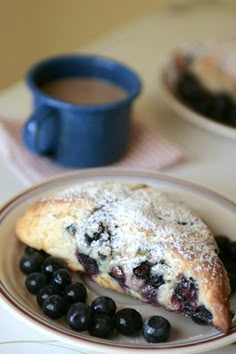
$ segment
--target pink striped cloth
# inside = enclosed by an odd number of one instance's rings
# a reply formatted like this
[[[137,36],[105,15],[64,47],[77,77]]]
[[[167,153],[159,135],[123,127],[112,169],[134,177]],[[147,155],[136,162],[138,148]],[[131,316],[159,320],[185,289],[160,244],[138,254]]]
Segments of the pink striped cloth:
[[[74,170],[58,165],[48,158],[31,154],[22,144],[20,131],[22,122],[0,119],[0,154],[7,162],[14,171],[15,174],[21,178],[23,182],[27,185],[39,182],[65,172]],[[186,156],[185,152],[179,147],[164,138],[148,128],[142,123],[137,121],[133,123],[128,151],[120,160],[110,165],[110,167],[121,167],[145,169],[153,169],[157,170],[172,166],[185,160]]]

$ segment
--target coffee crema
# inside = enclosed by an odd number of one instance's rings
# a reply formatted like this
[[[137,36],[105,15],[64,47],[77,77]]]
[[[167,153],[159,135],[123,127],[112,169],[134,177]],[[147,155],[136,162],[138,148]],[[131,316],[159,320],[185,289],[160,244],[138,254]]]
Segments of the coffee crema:
[[[68,78],[59,79],[48,82],[41,86],[41,90],[46,94],[54,98],[72,103],[83,104],[98,104],[109,103],[121,100],[127,96],[127,92],[123,89],[107,81],[101,79],[91,78],[72,78],[70,77]]]

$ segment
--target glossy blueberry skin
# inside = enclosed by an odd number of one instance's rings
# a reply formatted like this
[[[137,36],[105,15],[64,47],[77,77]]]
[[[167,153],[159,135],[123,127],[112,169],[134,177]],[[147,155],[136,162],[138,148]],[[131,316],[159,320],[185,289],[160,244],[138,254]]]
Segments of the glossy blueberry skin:
[[[212,319],[212,315],[210,311],[209,311],[203,306],[199,306],[195,311],[193,315],[191,317],[193,321],[199,325],[208,325]]]
[[[64,297],[67,302],[73,304],[71,303],[78,302],[85,302],[85,301],[87,297],[87,291],[85,287],[82,283],[78,282],[75,283],[67,285],[64,291]]]
[[[67,267],[63,260],[57,257],[50,256],[46,258],[42,265],[41,269],[43,273],[50,277],[56,270],[61,269],[67,269]]]
[[[63,297],[57,294],[49,296],[43,303],[42,308],[42,309],[45,315],[46,315],[52,319],[58,319],[64,316],[68,308],[68,307],[63,298]]]
[[[233,262],[228,256],[228,260],[224,260],[226,259],[222,260],[222,261],[227,272],[230,273],[236,274],[236,262]]]
[[[67,285],[68,286],[70,284],[72,279],[70,273],[67,269],[58,269],[53,273],[51,278],[50,283],[52,285],[61,291],[63,291]]]
[[[225,123],[228,124],[233,127],[236,127],[236,105],[235,103],[231,105],[227,119],[226,119]]]
[[[228,116],[229,115],[229,111],[231,107],[231,101],[230,97],[226,94],[218,93],[220,94],[214,94],[213,97],[213,102],[210,113],[210,117],[217,121],[223,122],[224,118]]]
[[[92,258],[87,255],[83,254],[84,253],[77,252],[77,256],[80,263],[83,265],[85,273],[90,276],[95,275],[99,273],[98,265],[95,259]]]
[[[38,251],[36,249],[32,247],[27,245],[25,248],[24,252],[26,253],[24,254],[31,254],[35,252],[36,251]]]
[[[150,265],[148,261],[146,261],[140,264],[140,265],[133,269],[133,272],[137,278],[142,279],[148,279],[150,274]]]
[[[201,100],[203,94],[202,93],[202,89],[195,77],[191,74],[186,72],[181,75],[177,83],[177,87],[176,87],[178,95],[186,102],[190,104],[194,104],[196,102]]]
[[[219,256],[222,261],[224,261],[228,259],[229,252],[230,246],[230,241],[228,237],[224,235],[218,234],[220,235],[215,235],[215,240],[219,249]]]
[[[230,241],[230,256],[232,260],[236,263],[236,241],[232,241],[231,243]],[[235,268],[235,272],[236,274],[236,270]]]
[[[49,284],[43,287],[38,291],[36,299],[39,306],[42,307],[45,300],[46,300],[52,295],[59,295],[59,290],[54,287],[51,285]]]
[[[228,275],[230,282],[231,290],[232,294],[236,292],[236,270],[235,273],[233,273],[229,272]]]
[[[143,325],[142,332],[143,335],[145,340],[150,343],[158,343],[165,342],[169,339],[171,328],[171,326],[168,320],[160,316],[152,316],[144,321]]]
[[[90,335],[101,338],[106,338],[111,337],[114,331],[114,322],[112,318],[108,315],[103,313],[99,314],[97,314],[93,316],[91,326],[90,324],[89,331]]]
[[[229,237],[224,235],[215,235],[215,239],[219,248],[219,256],[221,259],[228,274],[229,280],[230,280],[231,292],[234,293],[236,292],[236,241],[231,241]]]
[[[138,334],[142,327],[142,317],[140,313],[134,309],[132,308],[124,308],[117,312],[114,318],[115,327],[118,332],[126,336],[133,336]]]
[[[215,235],[215,240],[220,250],[228,250],[229,248],[230,241],[228,237],[224,235],[218,234],[219,235]]]
[[[92,312],[90,307],[83,303],[79,302],[71,305],[66,315],[66,321],[70,328],[71,328],[76,331],[81,331],[88,330],[91,324],[92,320]]]
[[[27,274],[25,275],[35,272],[39,272],[41,269],[42,263],[44,262],[45,256],[40,252],[35,250],[34,252],[25,253],[21,258],[19,264],[20,269],[22,273]]]
[[[106,314],[111,317],[113,317],[116,311],[116,304],[112,298],[105,296],[100,296],[93,300],[93,301],[91,305],[91,309],[94,314],[102,314],[100,313]]]
[[[45,274],[39,272],[35,272],[28,275],[25,281],[25,285],[27,289],[30,293],[35,295],[36,294],[38,293],[40,289],[48,284],[48,279],[45,275]]]
[[[32,254],[36,252],[38,252],[45,256],[46,257],[48,256],[47,253],[42,250],[39,250],[34,248],[30,246],[26,246],[24,252],[26,254]]]

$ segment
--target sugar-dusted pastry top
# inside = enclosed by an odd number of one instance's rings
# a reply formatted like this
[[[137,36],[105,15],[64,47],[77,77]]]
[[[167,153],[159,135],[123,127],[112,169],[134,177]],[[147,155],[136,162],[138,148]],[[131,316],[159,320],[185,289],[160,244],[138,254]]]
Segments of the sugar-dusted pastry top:
[[[187,206],[153,187],[141,184],[134,184],[109,182],[89,182],[77,185],[36,202],[19,220],[16,227],[17,236],[24,242],[33,247],[44,250],[50,254],[63,258],[72,269],[83,271],[100,285],[121,292],[126,293],[146,302],[156,305],[160,305],[171,311],[181,312],[188,316],[192,316],[196,312],[202,311],[208,322],[222,331],[227,332],[231,323],[228,301],[230,291],[229,282],[223,266],[217,254],[217,246],[212,233],[204,222]]]
[[[199,43],[195,45],[178,49],[174,54],[174,59],[179,69],[185,69],[194,74],[196,78],[200,81],[203,86],[214,93],[221,92],[227,93],[236,99],[236,40],[234,39],[230,39],[226,40],[210,41],[203,43]]]
[[[197,273],[207,267],[213,277],[217,269],[216,245],[212,234],[209,229],[197,215],[182,203],[171,200],[167,195],[154,189],[137,186],[131,189],[129,185],[115,184],[98,184],[90,183],[83,186],[75,186],[54,197],[52,202],[62,200],[67,202],[78,203],[83,195],[91,202],[93,210],[89,208],[85,210],[86,218],[82,224],[75,224],[78,248],[84,253],[90,255],[94,258],[98,258],[100,254],[110,258],[109,269],[117,262],[125,267],[133,268],[147,258],[148,252],[150,262],[155,262],[163,256],[165,245],[191,263]],[[200,254],[201,264],[196,263],[195,254]],[[102,234],[98,239],[93,235]],[[132,243],[128,237],[132,235]],[[170,258],[171,263],[176,261]],[[203,263],[207,259],[207,265]],[[90,249],[87,247],[90,242]],[[203,280],[207,282],[208,278]]]

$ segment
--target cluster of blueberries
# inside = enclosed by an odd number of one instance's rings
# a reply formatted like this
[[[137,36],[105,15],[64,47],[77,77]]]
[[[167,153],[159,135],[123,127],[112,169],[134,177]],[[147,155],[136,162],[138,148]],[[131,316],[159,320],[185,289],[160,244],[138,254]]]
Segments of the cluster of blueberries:
[[[211,93],[206,89],[203,86],[196,78],[195,76],[187,72],[183,72],[179,77],[176,84],[176,93],[179,98],[188,106],[196,112],[201,114],[214,120],[218,122],[232,127],[236,127],[236,104],[228,94],[224,93]]]
[[[132,308],[124,308],[118,311],[116,304],[112,298],[105,296],[101,296],[94,299],[90,305],[86,304],[87,296],[87,291],[84,285],[79,282],[73,282],[71,274],[64,262],[59,258],[50,256],[42,251],[26,246],[25,251],[19,262],[20,270],[26,275],[25,286],[30,293],[36,296],[37,303],[45,315],[52,319],[58,319],[64,317],[69,327],[78,332],[87,330],[90,335],[101,338],[110,338],[116,332],[126,336],[134,336],[142,333],[145,340],[151,343],[157,343],[167,341],[170,335],[171,327],[168,320],[160,316],[152,316],[144,320],[139,312]]]
[[[219,256],[223,263],[226,270],[227,271],[230,282],[231,288],[231,292],[234,293],[236,292],[236,241],[231,241],[228,236],[222,235],[216,235],[215,238],[216,241],[219,249]]]
[[[87,295],[87,291],[84,285],[80,282],[73,282],[71,274],[68,268],[62,260],[56,257],[50,256],[42,251],[26,246],[25,251],[19,262],[20,270],[27,276],[25,280],[25,286],[30,293],[36,296],[37,302],[43,313],[52,319],[58,319],[64,317],[69,327],[78,332],[87,330],[93,336],[103,338],[110,338],[116,332],[126,336],[134,336],[142,332],[144,339],[150,343],[158,343],[167,341],[169,339],[171,328],[169,321],[161,316],[152,316],[144,320],[139,312],[132,308],[124,308],[118,311],[115,301],[111,298],[106,296],[101,296],[94,299],[90,305],[86,305]],[[232,293],[236,292],[236,241],[231,241],[226,235],[216,235],[215,239],[219,248],[219,255],[228,273],[231,286]],[[208,324],[200,316],[191,317],[197,324],[201,325]]]

